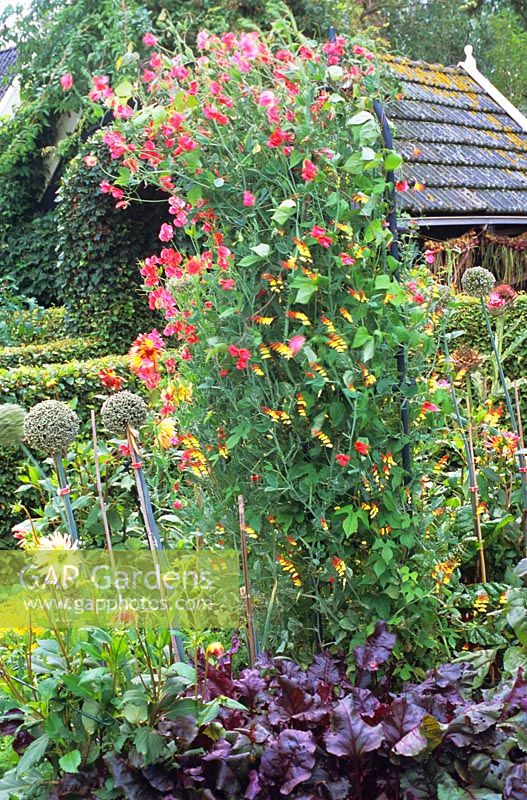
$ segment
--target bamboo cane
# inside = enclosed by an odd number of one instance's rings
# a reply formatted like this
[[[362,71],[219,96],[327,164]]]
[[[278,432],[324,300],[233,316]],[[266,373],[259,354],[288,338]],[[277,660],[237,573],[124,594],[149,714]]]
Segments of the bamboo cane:
[[[467,393],[467,408],[468,426],[467,430],[468,436],[468,444],[471,456],[469,466],[470,483],[469,490],[471,493],[474,513],[475,529],[478,541],[481,577],[483,583],[487,583],[486,561],[479,509],[479,496],[475,464],[473,440],[472,419],[472,411],[470,397],[470,390]]]

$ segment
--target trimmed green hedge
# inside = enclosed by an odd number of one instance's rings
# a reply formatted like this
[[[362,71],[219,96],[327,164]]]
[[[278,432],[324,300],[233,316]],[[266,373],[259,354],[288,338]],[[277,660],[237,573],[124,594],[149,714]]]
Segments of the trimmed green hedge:
[[[10,338],[23,344],[41,344],[57,340],[67,335],[65,325],[66,309],[62,306],[57,306],[44,309],[38,308],[31,310],[16,311],[9,320]]]
[[[503,353],[505,354],[504,363],[506,376],[512,381],[518,379],[527,378],[527,294],[520,294],[517,299],[515,305],[503,316],[504,328]],[[450,346],[452,350],[462,344],[468,344],[483,354],[488,355],[492,353],[484,317],[479,300],[471,297],[460,295],[456,299],[452,320],[449,326],[450,331],[464,331],[464,335],[451,341]],[[490,363],[482,367],[490,374]],[[495,330],[496,320],[492,319],[493,330]]]
[[[69,338],[38,344],[21,345],[14,347],[0,348],[0,369],[14,367],[22,365],[34,366],[68,362],[73,359],[83,360],[102,355],[105,345],[101,340],[94,337],[85,338]]]
[[[101,369],[114,368],[117,374],[127,380],[127,387],[133,390],[137,389],[135,380],[128,370],[127,357],[111,355],[87,360],[73,360],[66,363],[32,367],[24,365],[9,369],[0,369],[0,394],[5,402],[16,402],[27,408],[44,399],[55,398],[66,401],[77,399],[80,413],[93,407],[97,407],[100,403],[95,397],[106,393],[99,380],[98,374]]]

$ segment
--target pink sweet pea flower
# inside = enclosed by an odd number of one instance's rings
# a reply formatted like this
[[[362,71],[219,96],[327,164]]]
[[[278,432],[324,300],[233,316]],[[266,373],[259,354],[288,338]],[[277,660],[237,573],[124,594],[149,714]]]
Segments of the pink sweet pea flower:
[[[254,206],[256,199],[256,197],[249,191],[245,191],[243,194],[243,204],[245,207],[249,207]]]
[[[159,239],[164,242],[168,242],[172,239],[174,235],[174,229],[170,224],[164,223],[161,226],[159,233]]]
[[[89,167],[93,167],[97,165],[98,161],[97,157],[93,155],[86,155],[83,159],[85,165]]]
[[[146,32],[142,38],[142,42],[148,47],[152,47],[156,45],[158,40],[157,39],[151,32]]]
[[[299,354],[304,345],[306,340],[304,336],[300,335],[295,335],[288,341],[288,346],[293,355]]]
[[[338,453],[340,454],[337,454],[335,459],[338,465],[342,467],[346,467],[351,459],[351,457],[342,453]]]
[[[235,289],[236,283],[235,285],[235,280],[231,278],[227,278],[229,279],[219,279],[218,283],[223,290],[230,291]]]
[[[316,176],[318,171],[316,166],[313,162],[308,159],[303,160],[303,164],[301,176],[304,181],[309,182],[313,180]]]
[[[60,79],[60,83],[61,87],[64,92],[69,91],[72,87],[74,82],[73,77],[71,73],[64,73]]]

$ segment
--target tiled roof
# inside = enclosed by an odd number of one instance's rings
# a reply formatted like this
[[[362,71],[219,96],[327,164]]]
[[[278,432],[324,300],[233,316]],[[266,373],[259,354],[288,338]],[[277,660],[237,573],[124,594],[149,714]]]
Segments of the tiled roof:
[[[0,99],[4,96],[10,84],[9,75],[11,66],[15,63],[17,55],[15,46],[4,50],[0,50]]]
[[[387,105],[386,112],[393,127],[397,149],[404,158],[403,174],[411,186],[407,192],[398,192],[398,208],[417,216],[466,215],[527,215],[527,133],[460,67],[448,67],[388,57],[388,65],[401,87],[401,94]],[[412,187],[416,181],[426,188],[416,191]]]

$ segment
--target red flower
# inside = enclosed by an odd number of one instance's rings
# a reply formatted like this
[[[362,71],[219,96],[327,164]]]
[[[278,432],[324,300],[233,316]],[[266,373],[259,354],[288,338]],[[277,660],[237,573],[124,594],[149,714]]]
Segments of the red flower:
[[[359,440],[354,443],[354,447],[359,454],[363,456],[369,455],[368,454],[370,449],[370,445]]]
[[[121,377],[116,374],[115,370],[111,368],[102,369],[98,372],[98,376],[100,381],[102,385],[114,391],[120,391],[122,387],[123,382]]]
[[[338,465],[342,467],[346,467],[348,464],[350,460],[350,456],[346,455],[342,453],[340,453],[336,455],[336,459],[335,459]]]
[[[407,192],[409,188],[409,184],[407,180],[405,179],[403,180],[397,181],[395,185],[396,190],[400,192]]]
[[[306,158],[303,162],[303,166],[301,175],[302,179],[308,182],[312,181],[316,176],[318,171],[316,166],[313,162]]]

